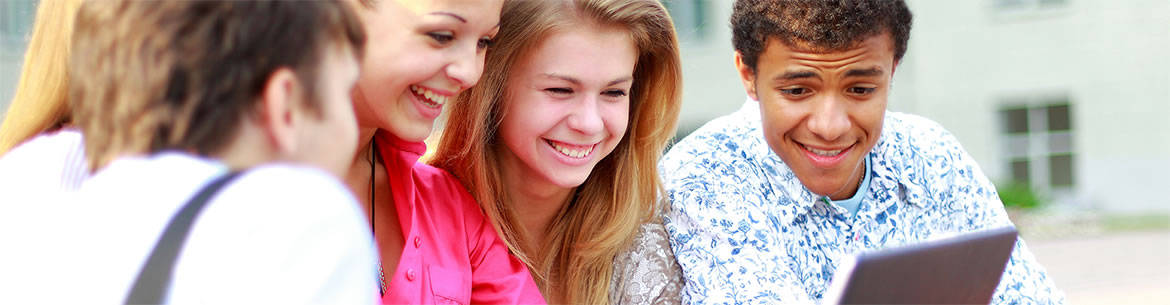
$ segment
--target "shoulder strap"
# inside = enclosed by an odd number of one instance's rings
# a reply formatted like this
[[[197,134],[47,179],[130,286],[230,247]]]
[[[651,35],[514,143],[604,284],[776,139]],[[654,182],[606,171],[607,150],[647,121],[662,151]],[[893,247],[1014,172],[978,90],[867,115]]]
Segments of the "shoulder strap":
[[[156,244],[145,264],[135,280],[127,298],[124,304],[160,304],[164,302],[171,280],[174,266],[178,255],[184,244],[194,221],[203,208],[220,189],[240,175],[240,171],[233,171],[217,178],[205,186],[181,208],[179,212],[173,217]]]

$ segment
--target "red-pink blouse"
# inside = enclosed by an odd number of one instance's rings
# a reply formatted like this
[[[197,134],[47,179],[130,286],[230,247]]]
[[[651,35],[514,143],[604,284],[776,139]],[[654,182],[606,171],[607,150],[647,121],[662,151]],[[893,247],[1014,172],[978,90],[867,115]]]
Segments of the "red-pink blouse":
[[[385,164],[405,243],[398,266],[393,273],[386,273],[387,290],[382,299],[383,304],[546,304],[525,265],[512,256],[472,197],[454,176],[443,170],[417,161],[426,149],[425,143],[404,141],[387,132],[381,131],[374,136]]]

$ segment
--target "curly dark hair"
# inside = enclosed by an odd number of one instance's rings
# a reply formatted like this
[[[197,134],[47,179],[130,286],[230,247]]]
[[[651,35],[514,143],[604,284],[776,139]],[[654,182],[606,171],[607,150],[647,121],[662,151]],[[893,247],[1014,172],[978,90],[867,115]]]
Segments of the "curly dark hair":
[[[818,51],[837,51],[851,47],[872,36],[889,32],[894,42],[895,60],[900,60],[906,51],[913,16],[903,0],[736,0],[730,20],[733,36],[732,40],[734,48],[740,53],[745,64],[755,70],[759,56],[763,51],[769,38],[776,38],[788,46],[800,45],[814,48]]]

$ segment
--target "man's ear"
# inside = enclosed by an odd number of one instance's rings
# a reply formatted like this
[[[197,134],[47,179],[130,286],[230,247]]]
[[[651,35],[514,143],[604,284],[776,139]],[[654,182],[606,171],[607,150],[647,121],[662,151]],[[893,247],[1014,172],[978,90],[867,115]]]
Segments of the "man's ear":
[[[298,108],[303,101],[299,100],[302,95],[301,85],[295,73],[290,68],[280,68],[273,72],[265,83],[264,88],[259,96],[260,100],[257,106],[259,125],[263,131],[272,147],[273,151],[281,155],[286,155],[296,150],[298,133],[296,128],[301,118],[297,114]]]
[[[756,78],[755,69],[744,63],[742,55],[740,52],[736,51],[734,56],[735,60],[735,65],[748,96],[753,100],[759,101],[757,94],[755,84]]]

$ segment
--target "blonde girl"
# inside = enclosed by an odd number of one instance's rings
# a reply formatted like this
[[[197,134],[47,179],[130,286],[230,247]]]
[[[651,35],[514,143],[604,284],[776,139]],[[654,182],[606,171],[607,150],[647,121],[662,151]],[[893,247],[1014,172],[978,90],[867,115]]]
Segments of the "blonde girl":
[[[81,133],[70,125],[70,108],[68,102],[68,88],[70,81],[68,70],[74,19],[83,0],[40,1],[16,93],[10,104],[0,130],[0,195],[8,201],[13,201],[17,198],[35,198],[42,201],[48,194],[76,190],[90,175],[85,159],[84,146]]]
[[[475,197],[512,250],[529,266],[549,303],[597,304],[608,303],[677,303],[680,276],[657,213],[663,193],[655,165],[674,131],[680,104],[681,76],[677,42],[671,20],[663,6],[655,0],[569,0],[561,1],[510,1],[503,8],[501,28],[479,84],[457,98],[432,163],[455,174]]]
[[[75,15],[82,1],[78,0],[40,1],[17,88],[0,129],[0,157],[16,146],[42,133],[60,128],[69,121],[69,109],[67,101],[69,78],[67,74],[70,43]]]

